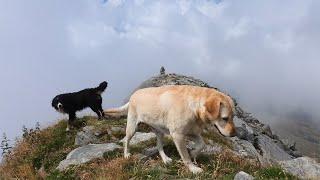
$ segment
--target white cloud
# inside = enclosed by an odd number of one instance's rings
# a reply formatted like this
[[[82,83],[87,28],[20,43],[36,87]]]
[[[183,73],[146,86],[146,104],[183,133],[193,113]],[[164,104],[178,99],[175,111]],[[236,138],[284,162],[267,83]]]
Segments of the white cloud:
[[[134,0],[135,4],[137,5],[141,5],[146,1],[144,0]]]
[[[102,22],[97,22],[92,24],[80,23],[70,24],[67,29],[68,29],[70,40],[72,44],[72,46],[76,49],[75,53],[80,53],[86,51],[91,51],[91,49],[100,48],[100,47],[112,44],[112,42],[116,40],[115,38],[118,36],[117,32],[113,29],[113,27],[107,25]]]
[[[108,0],[108,4],[112,5],[114,7],[118,7],[122,5],[125,1],[126,0]]]
[[[204,15],[212,19],[216,19],[222,16],[225,9],[227,8],[228,4],[228,3],[224,1],[221,3],[219,3],[217,4],[212,1],[198,1],[198,4],[197,2],[196,7],[200,13],[201,12]]]
[[[177,2],[179,6],[181,15],[183,15],[189,11],[191,5],[191,1],[189,0],[177,0]]]
[[[47,1],[38,0],[30,2],[9,1],[0,7],[0,40],[0,67],[7,67],[0,71],[0,79],[3,84],[11,84],[3,89],[8,94],[0,96],[0,107],[4,107],[0,113],[3,119],[13,119],[15,132],[26,122],[33,125],[36,120],[56,117],[49,105],[52,96],[59,92],[75,90],[95,85],[101,79],[110,81],[110,89],[105,95],[105,106],[113,106],[122,102],[122,100],[133,87],[146,78],[157,73],[160,66],[165,65],[168,71],[196,76],[222,88],[236,93],[240,98],[240,102],[257,114],[265,114],[265,104],[284,106],[291,104],[297,106],[303,105],[306,109],[313,109],[312,113],[316,114],[319,107],[319,97],[320,85],[315,83],[320,75],[318,70],[320,57],[318,45],[320,35],[319,24],[319,2],[310,0],[302,1],[298,0],[224,1],[217,3],[205,0],[171,0],[151,1],[137,0],[133,1],[117,0],[110,0],[103,4],[97,1],[79,1],[75,0],[65,1]],[[38,99],[34,108],[25,108],[25,104]],[[15,114],[14,109],[21,109],[21,114]],[[7,127],[0,127],[0,131],[11,127],[9,123]],[[40,8],[44,12],[41,16],[37,13]],[[39,97],[37,93],[40,88],[43,94]]]
[[[239,70],[241,67],[241,61],[237,60],[229,60],[224,63],[226,64],[223,64],[221,68],[221,72],[224,76],[228,78],[229,77],[233,78],[238,75],[239,71]]]
[[[241,18],[233,25],[228,29],[226,29],[226,33],[225,38],[227,40],[231,39],[235,39],[245,35],[248,33],[249,29],[250,22],[249,18],[246,17],[242,17],[244,18]]]
[[[272,48],[276,51],[288,53],[294,46],[294,42],[292,33],[288,32],[284,33],[274,34],[266,34],[264,40],[265,46]]]

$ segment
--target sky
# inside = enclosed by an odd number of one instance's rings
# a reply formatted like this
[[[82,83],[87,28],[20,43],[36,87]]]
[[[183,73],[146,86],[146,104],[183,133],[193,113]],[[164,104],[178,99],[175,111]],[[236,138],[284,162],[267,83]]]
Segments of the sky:
[[[176,0],[163,0],[159,1],[147,0],[59,0],[52,1],[34,0],[0,0],[0,135],[5,132],[11,139],[21,134],[22,126],[33,127],[38,122],[45,127],[64,117],[56,112],[51,106],[51,100],[57,94],[76,91],[90,87],[94,87],[104,80],[109,81],[109,87],[103,95],[104,100],[103,104],[104,108],[119,106],[127,95],[144,80],[159,73],[160,66],[165,66],[167,71],[196,77],[228,92],[238,100],[241,106],[266,122],[272,123],[276,117],[291,111],[301,110],[310,114],[313,120],[320,123],[320,94],[320,45],[320,0],[262,0],[258,1],[244,0]]]

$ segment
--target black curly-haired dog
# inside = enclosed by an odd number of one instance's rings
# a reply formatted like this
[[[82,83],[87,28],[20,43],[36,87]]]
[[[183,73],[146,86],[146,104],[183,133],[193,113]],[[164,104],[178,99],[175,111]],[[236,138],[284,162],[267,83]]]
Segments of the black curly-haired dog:
[[[76,112],[84,109],[85,108],[89,107],[98,115],[99,119],[103,118],[104,116],[104,112],[102,108],[102,99],[101,95],[105,90],[109,84],[105,81],[99,84],[99,86],[95,88],[89,88],[82,90],[78,92],[69,93],[57,95],[52,101],[52,107],[56,109],[57,111],[61,113],[65,113],[69,115],[69,119],[68,124],[67,131],[69,130],[69,126],[72,126],[74,121],[76,118]]]

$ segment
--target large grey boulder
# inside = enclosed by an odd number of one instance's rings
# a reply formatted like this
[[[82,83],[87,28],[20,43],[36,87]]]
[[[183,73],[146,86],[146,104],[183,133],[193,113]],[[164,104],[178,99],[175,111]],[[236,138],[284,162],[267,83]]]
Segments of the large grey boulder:
[[[149,132],[151,133],[147,133],[137,132],[135,134],[130,141],[130,145],[137,145],[137,144],[145,142],[156,138],[156,137],[155,133]],[[125,138],[124,138],[121,140],[119,141],[123,143],[125,140]]]
[[[249,174],[246,173],[242,171],[241,171],[235,175],[234,180],[252,180],[255,178]]]
[[[273,164],[277,162],[278,161],[289,160],[293,158],[293,157],[288,154],[285,150],[281,148],[276,144],[274,142],[271,138],[263,134],[260,135],[256,137],[257,139],[256,144],[257,142],[257,147],[260,151],[260,153],[265,161],[269,163],[269,164]]]
[[[58,170],[62,171],[66,169],[71,165],[77,165],[85,163],[90,161],[94,159],[103,157],[103,154],[106,152],[114,151],[114,150],[122,148],[122,147],[114,143],[108,143],[106,144],[91,144],[87,145],[77,148],[72,151],[67,155],[66,159],[60,162],[57,168]]]
[[[261,134],[261,135],[256,136],[254,142],[252,142],[240,139],[237,137],[230,138],[232,142],[234,150],[238,155],[252,159],[258,160],[259,161],[261,165],[268,165],[275,164],[279,161],[292,159],[292,156],[291,156],[276,144],[275,144],[271,138],[265,135]]]
[[[315,179],[320,179],[320,164],[315,161],[315,160],[308,157],[301,157],[291,160],[283,161],[279,162],[280,166],[287,172],[296,176],[302,179],[312,179],[317,180]]]

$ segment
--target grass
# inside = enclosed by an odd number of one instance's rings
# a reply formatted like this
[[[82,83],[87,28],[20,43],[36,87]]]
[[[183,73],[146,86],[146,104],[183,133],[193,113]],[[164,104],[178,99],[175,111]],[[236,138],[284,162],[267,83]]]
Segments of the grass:
[[[276,167],[270,167],[262,169],[256,172],[256,176],[260,178],[257,179],[298,179],[298,178],[292,175],[285,172],[279,167],[275,166]]]
[[[52,171],[60,161],[64,159],[69,152],[74,148],[74,139],[76,132],[75,130],[67,134],[65,130],[66,126],[66,121],[61,121],[53,127],[50,127],[41,131],[36,131],[30,134],[26,137],[16,142],[15,148],[13,149],[12,154],[4,158],[4,162],[0,165],[0,172],[3,176],[12,175],[24,179],[29,179],[40,178],[37,171],[41,168],[48,172]]]
[[[102,159],[97,159],[81,165],[73,166],[62,172],[55,169],[58,165],[67,155],[71,151],[75,148],[74,141],[76,134],[80,127],[87,125],[93,126],[103,134],[99,137],[102,142],[115,142],[124,137],[124,129],[126,121],[124,119],[116,120],[115,119],[99,121],[95,118],[86,116],[78,120],[78,127],[67,133],[65,130],[67,124],[64,120],[51,127],[35,132],[20,140],[16,144],[11,155],[7,156],[0,165],[0,179],[9,179],[13,178],[22,179],[111,179],[179,179],[185,178],[194,179],[233,179],[235,174],[240,171],[244,171],[254,176],[258,179],[297,179],[294,177],[285,173],[278,167],[261,167],[257,162],[242,158],[233,154],[230,149],[230,143],[216,134],[207,132],[203,134],[206,140],[210,139],[217,143],[223,145],[222,153],[215,155],[203,155],[199,156],[198,161],[199,166],[204,169],[204,172],[198,175],[193,175],[182,163],[179,155],[174,144],[170,138],[165,138],[164,145],[164,149],[167,155],[173,159],[172,165],[164,165],[158,154],[143,161],[139,160],[139,153],[141,153],[147,148],[153,147],[157,144],[155,139],[130,147],[133,157],[129,159],[124,159],[122,150],[105,153]],[[139,125],[139,130],[147,132],[150,130],[146,125]],[[122,130],[110,133],[110,127],[121,127]]]

